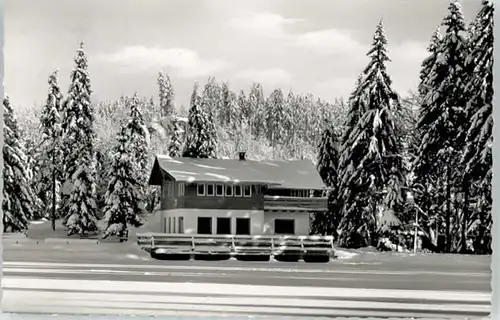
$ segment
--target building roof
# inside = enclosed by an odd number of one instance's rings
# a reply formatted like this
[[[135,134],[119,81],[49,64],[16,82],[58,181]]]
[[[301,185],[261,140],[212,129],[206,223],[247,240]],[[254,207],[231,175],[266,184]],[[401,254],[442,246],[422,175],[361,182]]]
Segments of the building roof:
[[[236,183],[240,182],[268,184],[279,188],[312,189],[323,189],[326,187],[312,162],[308,160],[272,161],[263,161],[228,159],[208,159],[186,158],[171,158],[167,156],[157,155],[153,167],[149,181],[149,185],[160,185],[162,180],[162,176],[165,175],[171,179],[178,181],[194,182],[198,181],[203,182],[232,182]]]

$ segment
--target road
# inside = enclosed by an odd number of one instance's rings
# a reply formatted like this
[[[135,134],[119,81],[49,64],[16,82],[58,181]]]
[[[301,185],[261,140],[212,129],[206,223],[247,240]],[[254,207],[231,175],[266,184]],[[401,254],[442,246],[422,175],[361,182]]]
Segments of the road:
[[[44,243],[4,244],[3,291],[2,308],[7,312],[81,313],[160,315],[243,315],[329,317],[335,316],[422,317],[484,317],[489,314],[490,280],[489,257],[476,257],[435,255],[429,256],[409,256],[389,254],[360,254],[349,259],[339,259],[326,264],[284,263],[279,262],[201,261],[168,261],[152,260],[132,244],[76,244]]]

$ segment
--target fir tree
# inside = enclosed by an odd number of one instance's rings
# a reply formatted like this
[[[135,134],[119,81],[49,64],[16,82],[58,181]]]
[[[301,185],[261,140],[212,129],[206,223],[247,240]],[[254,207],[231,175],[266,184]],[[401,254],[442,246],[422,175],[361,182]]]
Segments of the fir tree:
[[[272,92],[267,101],[267,126],[268,138],[273,147],[275,146],[283,140],[286,129],[287,119],[285,100],[282,90],[277,89]]]
[[[251,88],[249,95],[249,110],[243,114],[250,122],[253,136],[258,137],[264,136],[266,129],[266,104],[264,96],[263,91],[262,85],[254,83]]]
[[[492,110],[493,88],[493,29],[494,3],[489,0],[483,0],[483,6],[474,21],[469,45],[472,49],[466,60],[465,72],[468,77],[465,87],[464,94],[469,97],[465,110],[467,119],[471,119],[466,133],[464,150],[461,160],[465,168],[464,173],[468,179],[474,180],[478,186],[477,190],[465,190],[467,195],[471,192],[475,191],[479,200],[474,209],[477,218],[469,220],[469,212],[468,207],[464,207],[462,230],[462,251],[466,249],[467,230],[474,232],[474,247],[480,253],[485,253],[489,251],[487,238],[491,236],[488,232],[491,225],[491,182],[492,160],[492,129],[493,123]],[[471,223],[478,227],[470,228]],[[471,184],[466,187],[472,188]]]
[[[319,144],[317,160],[317,169],[326,186],[330,188],[328,195],[328,211],[325,213],[321,213],[315,214],[312,225],[313,231],[320,234],[335,235],[338,225],[338,221],[339,219],[337,201],[338,174],[339,150],[339,137],[331,121],[326,120],[327,123]]]
[[[46,211],[50,213],[53,231],[55,228],[55,221],[58,216],[56,211],[59,206],[59,192],[62,175],[61,165],[62,163],[62,143],[61,120],[59,113],[61,109],[62,95],[59,86],[57,76],[57,70],[49,76],[49,91],[47,100],[43,108],[40,119],[42,135],[41,152],[41,159],[38,160],[42,163],[43,170],[40,170],[39,177],[35,180],[39,183],[38,194],[39,197],[45,205]]]
[[[438,56],[438,50],[440,46],[440,42],[442,38],[438,27],[433,34],[431,38],[430,44],[427,49],[429,56],[423,61],[421,65],[420,77],[419,94],[424,97],[428,91],[426,88],[427,81],[429,74],[430,74]]]
[[[3,213],[3,231],[18,232],[27,230],[29,220],[39,218],[36,205],[37,201],[36,197],[29,183],[27,169],[27,161],[25,151],[20,142],[19,127],[8,97],[5,97],[3,101],[4,113],[4,138],[3,155],[4,159],[3,174],[4,183],[3,186],[3,201],[2,205]]]
[[[381,21],[377,27],[373,40],[372,48],[367,54],[370,58],[370,62],[363,72],[363,76],[351,99],[352,104],[348,121],[348,126],[352,126],[347,131],[342,141],[340,165],[341,191],[338,195],[342,202],[340,230],[340,240],[343,245],[369,244],[374,241],[377,235],[385,231],[392,223],[398,223],[397,212],[402,202],[402,188],[405,182],[404,177],[405,172],[402,159],[402,149],[400,143],[396,137],[397,125],[394,115],[399,107],[399,99],[395,91],[391,88],[392,82],[386,70],[386,63],[390,60],[387,55],[386,45],[387,41]]]
[[[422,135],[420,147],[415,162],[415,174],[419,180],[425,180],[424,175],[439,177],[444,192],[443,197],[445,206],[444,210],[445,221],[446,251],[450,252],[452,248],[452,232],[451,228],[453,211],[452,204],[452,196],[456,188],[455,170],[459,169],[459,152],[462,147],[461,136],[465,123],[465,114],[463,108],[465,104],[463,92],[463,71],[467,46],[464,36],[466,32],[464,19],[459,2],[451,2],[449,8],[449,13],[442,24],[446,29],[437,51],[438,55],[424,84],[427,91],[424,100],[419,121],[418,128]]]
[[[134,148],[133,137],[130,135],[131,131],[127,128],[122,128],[121,132],[118,137],[118,143],[113,156],[113,163],[110,174],[111,179],[107,188],[104,212],[106,228],[103,237],[116,236],[123,238],[128,238],[128,225],[135,227],[142,226],[144,215],[142,203],[143,201],[143,179],[140,164],[136,162],[135,154],[129,150]]]
[[[87,59],[81,43],[75,59],[76,68],[71,72],[71,82],[67,97],[64,103],[63,137],[65,179],[63,188],[67,196],[67,202],[65,206],[66,215],[64,223],[68,228],[68,235],[92,233],[97,231],[97,224],[95,199],[96,163],[94,146],[95,136],[93,127],[94,119],[94,111],[91,101],[91,88]]]
[[[185,157],[202,158],[215,158],[215,151],[216,137],[213,128],[214,125],[211,117],[209,108],[203,101],[198,92],[198,84],[195,84],[191,98],[190,107],[188,118],[187,138],[183,155]]]
[[[175,93],[170,80],[169,76],[160,71],[158,78],[159,93],[160,107],[161,117],[169,117],[173,115],[174,111],[174,103]]]
[[[174,121],[174,130],[169,143],[168,152],[170,157],[179,157],[181,156],[182,148],[182,131],[181,126],[180,126],[178,121]]]
[[[130,144],[135,160],[139,166],[141,172],[140,176],[147,177],[149,172],[148,146],[149,144],[149,133],[140,106],[140,101],[136,92],[130,102],[130,118],[127,124],[127,130],[129,130],[130,138],[131,139]]]

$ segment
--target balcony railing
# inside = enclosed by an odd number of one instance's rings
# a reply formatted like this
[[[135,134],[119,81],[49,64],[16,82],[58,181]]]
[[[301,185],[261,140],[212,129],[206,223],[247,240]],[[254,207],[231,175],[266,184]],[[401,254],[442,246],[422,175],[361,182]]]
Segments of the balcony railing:
[[[198,235],[176,234],[148,233],[137,234],[137,239],[138,245],[148,252],[159,254],[174,255],[218,255],[241,256],[262,256],[260,255],[272,256],[292,254],[303,256],[332,256],[334,252],[333,245],[333,238],[330,236],[279,236],[259,235],[251,236],[229,235]]]
[[[268,210],[292,209],[296,210],[309,211],[326,211],[328,204],[328,197],[296,197],[274,196],[264,196],[264,208]]]

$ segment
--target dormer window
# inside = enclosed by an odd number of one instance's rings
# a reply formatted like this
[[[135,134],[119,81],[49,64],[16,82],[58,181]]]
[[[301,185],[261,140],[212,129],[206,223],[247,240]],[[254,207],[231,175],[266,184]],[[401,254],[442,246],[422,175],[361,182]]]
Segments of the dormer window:
[[[233,195],[233,186],[231,185],[226,185],[226,196],[228,197],[232,197]]]
[[[216,196],[224,196],[224,186],[221,184],[217,184],[216,187]]]
[[[251,197],[252,194],[251,185],[245,185],[243,189],[244,189],[244,197]]]
[[[214,196],[214,192],[215,192],[214,188],[214,184],[207,184],[207,188],[206,193],[207,196]]]
[[[242,195],[242,186],[240,185],[235,185],[234,188],[234,196],[237,197],[241,197]]]
[[[197,195],[200,196],[205,196],[205,184],[197,184]]]

